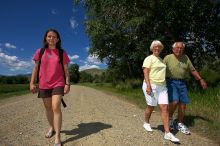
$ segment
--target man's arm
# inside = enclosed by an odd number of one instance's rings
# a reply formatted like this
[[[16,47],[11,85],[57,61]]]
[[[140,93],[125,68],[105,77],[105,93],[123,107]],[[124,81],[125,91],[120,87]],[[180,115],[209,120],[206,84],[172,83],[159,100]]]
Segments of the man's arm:
[[[194,78],[199,81],[202,88],[205,89],[207,88],[207,84],[204,79],[202,79],[199,73],[195,70],[194,70],[190,72],[192,73],[191,74],[195,77]]]

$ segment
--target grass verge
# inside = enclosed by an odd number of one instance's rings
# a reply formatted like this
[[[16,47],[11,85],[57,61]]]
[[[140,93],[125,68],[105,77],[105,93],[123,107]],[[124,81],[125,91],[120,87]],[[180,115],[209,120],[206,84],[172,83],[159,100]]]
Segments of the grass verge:
[[[0,84],[0,100],[3,99],[19,95],[25,94],[29,92],[30,92],[29,89],[29,84]]]

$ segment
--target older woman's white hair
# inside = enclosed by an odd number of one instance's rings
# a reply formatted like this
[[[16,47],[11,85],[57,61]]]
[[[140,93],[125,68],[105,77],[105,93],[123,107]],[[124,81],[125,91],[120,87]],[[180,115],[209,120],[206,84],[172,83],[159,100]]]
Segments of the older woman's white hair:
[[[152,50],[155,46],[159,46],[162,51],[164,47],[162,43],[158,40],[155,40],[151,43],[150,48],[151,52]]]

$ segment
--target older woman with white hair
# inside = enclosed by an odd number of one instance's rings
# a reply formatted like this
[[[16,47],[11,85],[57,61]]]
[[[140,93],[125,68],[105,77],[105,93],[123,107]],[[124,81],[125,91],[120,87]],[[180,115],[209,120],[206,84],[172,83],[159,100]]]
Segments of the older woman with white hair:
[[[159,105],[161,113],[161,116],[164,128],[165,133],[164,138],[173,142],[179,142],[179,139],[174,136],[169,130],[169,120],[168,99],[168,95],[167,91],[165,78],[166,70],[166,66],[163,62],[163,61],[159,56],[164,47],[162,43],[158,40],[154,40],[151,44],[150,49],[153,53],[144,59],[143,66],[142,66],[144,74],[144,80],[142,88],[144,93],[147,105],[147,107],[145,111],[145,121],[143,126],[147,131],[151,132],[152,130],[150,125],[149,122],[152,112],[155,106]]]

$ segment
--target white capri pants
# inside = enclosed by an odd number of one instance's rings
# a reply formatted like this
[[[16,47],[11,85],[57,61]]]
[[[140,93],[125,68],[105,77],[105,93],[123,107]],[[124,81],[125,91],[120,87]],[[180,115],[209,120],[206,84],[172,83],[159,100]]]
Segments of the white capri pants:
[[[147,105],[153,106],[157,106],[157,104],[168,104],[168,95],[167,91],[166,84],[165,85],[161,85],[151,84],[152,92],[149,96],[146,91],[147,87],[147,84],[144,82],[143,81],[142,89],[145,96],[146,101]]]

